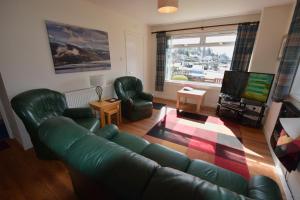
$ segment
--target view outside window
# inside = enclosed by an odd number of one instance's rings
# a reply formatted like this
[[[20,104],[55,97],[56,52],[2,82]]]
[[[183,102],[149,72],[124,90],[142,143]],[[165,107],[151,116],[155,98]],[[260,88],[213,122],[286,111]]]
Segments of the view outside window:
[[[210,34],[197,36],[185,37],[172,37],[169,41],[169,47],[167,51],[167,57],[166,80],[188,81],[201,82],[214,83],[221,84],[224,75],[224,71],[230,69],[231,62],[236,38],[236,33],[228,33]]]

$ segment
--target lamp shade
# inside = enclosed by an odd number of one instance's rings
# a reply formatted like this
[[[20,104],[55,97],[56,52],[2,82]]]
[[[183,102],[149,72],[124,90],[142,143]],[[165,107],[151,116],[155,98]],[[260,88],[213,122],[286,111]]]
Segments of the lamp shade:
[[[100,74],[102,75],[98,75],[90,76],[90,85],[95,87],[98,86],[104,86],[106,84],[105,80],[104,75]]]
[[[173,13],[177,11],[178,9],[178,0],[158,0],[158,11],[161,13]]]
[[[300,118],[279,118],[280,122],[283,128],[288,135],[290,137],[295,140],[296,139],[300,137]]]

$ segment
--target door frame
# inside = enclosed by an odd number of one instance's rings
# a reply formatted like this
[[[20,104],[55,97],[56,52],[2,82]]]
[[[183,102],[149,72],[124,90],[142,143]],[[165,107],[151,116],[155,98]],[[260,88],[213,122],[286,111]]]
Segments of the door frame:
[[[128,70],[127,57],[128,57],[127,54],[127,35],[130,34],[135,35],[139,37],[141,37],[142,41],[142,63],[141,61],[142,65],[142,77],[141,77],[143,81],[145,78],[145,51],[144,47],[145,49],[144,39],[145,39],[142,33],[140,33],[136,31],[129,30],[125,30],[124,33],[125,52],[125,56],[126,70],[126,75],[130,75]]]
[[[3,89],[5,90],[0,90],[0,111],[1,117],[2,117],[7,131],[9,136],[9,138],[13,139],[14,137],[11,127],[6,114],[5,109],[3,102],[3,96],[7,96],[5,88]],[[0,72],[0,83],[4,88],[4,83]]]

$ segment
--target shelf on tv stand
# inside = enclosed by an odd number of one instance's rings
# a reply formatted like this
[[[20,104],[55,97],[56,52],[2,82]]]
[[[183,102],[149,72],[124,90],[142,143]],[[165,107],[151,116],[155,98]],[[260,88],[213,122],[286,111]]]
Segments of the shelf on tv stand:
[[[217,111],[217,115],[221,117],[229,118],[244,125],[248,125],[258,127],[262,126],[261,125],[262,118],[263,118],[266,105],[263,103],[245,99],[241,99],[240,101],[236,101],[236,100],[232,101],[228,100],[228,96],[224,95],[220,95],[218,103]],[[253,110],[248,108],[249,106],[253,106],[259,109]],[[227,112],[224,112],[224,110],[227,110]]]
[[[240,112],[241,113],[246,111],[245,108],[244,108],[239,105],[227,103],[222,103],[219,105],[225,108],[233,110],[237,112]]]

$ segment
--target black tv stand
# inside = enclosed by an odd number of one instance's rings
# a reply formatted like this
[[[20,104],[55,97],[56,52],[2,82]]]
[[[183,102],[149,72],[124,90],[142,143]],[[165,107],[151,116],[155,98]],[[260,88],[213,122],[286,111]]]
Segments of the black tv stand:
[[[223,94],[222,93],[219,97],[218,104],[216,112],[216,114],[222,118],[228,118],[243,125],[251,126],[257,128],[261,127],[261,123],[264,116],[265,109],[267,104],[259,102],[242,98],[233,98],[227,95]]]

